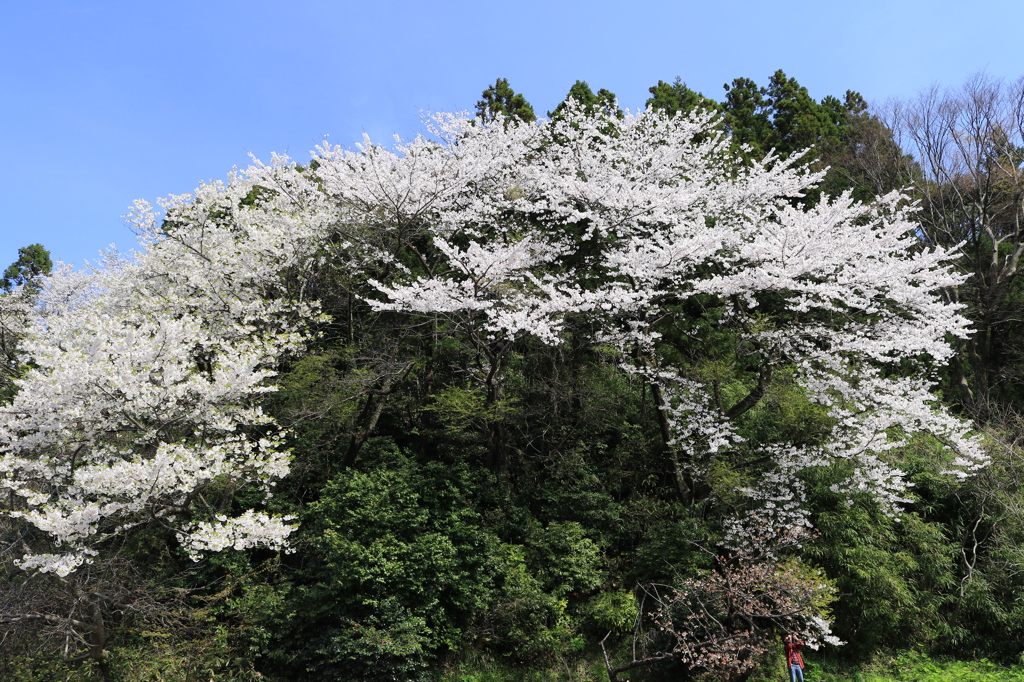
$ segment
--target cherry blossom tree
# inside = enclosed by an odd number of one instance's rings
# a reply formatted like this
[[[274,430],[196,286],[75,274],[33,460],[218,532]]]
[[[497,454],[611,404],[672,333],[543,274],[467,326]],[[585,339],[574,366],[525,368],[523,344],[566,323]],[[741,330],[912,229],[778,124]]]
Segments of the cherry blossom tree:
[[[104,664],[108,615],[140,610],[126,605],[151,602],[102,577],[118,539],[144,526],[164,527],[193,559],[231,547],[284,549],[293,527],[287,519],[254,509],[231,513],[233,489],[253,485],[269,495],[275,482],[288,472],[290,459],[280,431],[260,405],[282,356],[302,349],[310,321],[317,319],[316,305],[303,300],[302,292],[288,290],[283,271],[312,267],[317,211],[303,201],[311,183],[279,158],[272,166],[256,166],[227,185],[205,185],[193,195],[165,201],[167,219],[159,229],[152,209],[138,202],[130,217],[148,249],[127,260],[111,252],[91,272],[62,267],[47,279],[20,339],[19,349],[29,369],[16,380],[14,398],[0,408],[0,486],[4,493],[6,553],[20,569],[54,580],[68,596],[64,607],[33,622],[74,633],[93,661]],[[5,622],[24,622],[31,614],[8,611],[1,616]]]
[[[909,439],[924,434],[947,446],[949,473],[963,477],[985,465],[986,456],[970,425],[943,411],[930,391],[935,370],[952,357],[947,338],[964,338],[968,322],[940,294],[963,279],[951,269],[952,250],[921,247],[913,206],[897,192],[864,204],[844,195],[807,207],[800,201],[823,177],[797,167],[798,158],[738,164],[707,112],[669,118],[653,110],[619,117],[592,115],[570,107],[559,120],[532,125],[480,124],[449,116],[435,118],[434,139],[421,138],[391,154],[374,148],[368,156],[321,148],[319,172],[344,203],[366,202],[386,224],[416,226],[416,258],[403,260],[390,281],[374,280],[376,310],[437,318],[472,339],[488,360],[484,380],[489,402],[500,400],[503,356],[517,343],[559,344],[588,333],[592,344],[617,349],[621,369],[647,383],[656,405],[667,458],[682,501],[695,503],[716,465],[760,473],[748,478],[749,509],[725,521],[724,553],[713,572],[650,593],[657,605],[653,617],[676,641],[651,659],[680,660],[693,669],[741,675],[755,664],[776,628],[796,628],[809,637],[831,642],[825,612],[814,609],[823,586],[765,546],[763,528],[785,528],[801,534],[811,526],[801,472],[841,464],[850,475],[835,491],[870,494],[893,516],[909,500],[899,452]],[[781,374],[823,414],[827,430],[811,441],[747,440],[743,420],[770,393]],[[700,358],[714,350],[708,336],[726,336],[731,347],[721,363],[733,366],[730,393]],[[646,656],[620,666],[608,663],[610,676],[652,661]]]
[[[620,367],[651,387],[667,456],[682,500],[693,503],[702,480],[718,460],[756,463],[762,477],[748,491],[758,512],[788,526],[806,524],[800,471],[845,461],[853,472],[846,488],[871,492],[896,514],[906,491],[898,449],[914,433],[927,433],[949,446],[949,470],[964,476],[986,460],[969,427],[935,406],[928,373],[951,356],[946,337],[964,337],[966,322],[937,292],[961,281],[948,267],[951,250],[919,248],[913,214],[898,193],[861,205],[847,195],[804,209],[797,201],[822,178],[774,157],[739,165],[708,111],[672,117],[653,111],[630,114],[588,113],[569,101],[556,120],[533,123],[437,115],[425,135],[387,150],[368,141],[353,151],[322,144],[304,169],[281,156],[162,203],[163,221],[149,204],[137,201],[128,217],[144,248],[128,259],[112,253],[89,273],[60,268],[46,281],[19,341],[27,371],[14,382],[16,394],[0,408],[0,486],[11,561],[25,571],[87,585],[87,569],[136,528],[162,526],[192,558],[229,548],[285,548],[293,524],[258,509],[232,510],[232,491],[243,485],[266,492],[290,469],[285,434],[261,406],[281,359],[300,352],[321,323],[316,273],[332,267],[363,286],[368,306],[383,314],[440,319],[483,357],[481,381],[490,404],[500,403],[509,350],[519,343],[562,344],[572,334],[617,353]],[[783,370],[828,417],[830,431],[814,442],[747,442],[740,426]],[[731,339],[732,394],[694,360],[714,334]],[[90,656],[102,662],[102,610],[116,601],[94,596]],[[740,518],[729,532],[738,552],[750,539]],[[502,470],[500,422],[495,424],[495,469]]]
[[[288,471],[288,456],[280,446],[280,435],[258,403],[261,395],[274,388],[268,382],[281,355],[302,348],[305,320],[316,316],[315,307],[284,295],[280,272],[293,264],[308,265],[311,236],[302,230],[316,218],[315,211],[297,211],[294,185],[278,181],[267,193],[290,192],[287,215],[272,198],[230,216],[230,210],[257,185],[280,179],[282,168],[256,167],[243,179],[236,178],[229,188],[208,185],[192,197],[176,197],[165,205],[173,221],[156,240],[152,217],[140,203],[133,218],[151,247],[131,262],[111,253],[91,274],[63,268],[49,280],[41,295],[39,316],[22,339],[23,353],[33,362],[12,402],[2,409],[3,485],[17,503],[7,512],[49,535],[60,552],[26,553],[18,562],[24,567],[65,576],[96,553],[92,546],[138,523],[139,517],[171,525],[189,552],[264,544],[281,548],[290,527],[255,511],[230,519],[221,514],[205,521],[185,522],[203,487],[213,484],[250,482],[267,488]]]
[[[18,344],[26,328],[32,312],[30,297],[24,290],[18,290],[7,294],[0,294],[0,361],[3,365],[0,369],[0,392],[6,394],[11,388],[11,380],[18,375],[20,364],[18,352]]]
[[[969,427],[935,406],[928,372],[950,359],[947,336],[964,337],[967,325],[957,306],[945,304],[938,293],[962,279],[950,269],[951,250],[921,249],[912,209],[898,192],[861,205],[847,194],[805,209],[796,202],[822,178],[771,156],[748,166],[737,164],[708,112],[670,118],[654,110],[618,117],[585,114],[577,107],[558,120],[532,125],[480,124],[446,115],[435,120],[435,140],[419,139],[388,158],[372,175],[381,196],[401,197],[405,204],[393,203],[395,219],[414,214],[434,250],[391,282],[373,282],[384,298],[373,303],[377,309],[442,316],[495,349],[526,337],[559,345],[575,320],[597,330],[593,341],[618,347],[623,368],[650,383],[681,497],[692,501],[695,484],[717,457],[733,457],[742,444],[751,459],[772,462],[762,483],[750,491],[779,513],[802,521],[799,471],[844,460],[853,466],[848,489],[870,491],[896,513],[907,485],[892,454],[914,433],[928,433],[950,447],[950,470],[964,475],[985,463],[985,456]],[[803,392],[828,413],[832,431],[817,444],[743,443],[736,422],[762,398],[778,368],[790,367]],[[742,360],[748,392],[729,404],[695,368],[671,359],[701,342],[687,308],[697,308],[705,329],[728,329],[738,341],[734,361]],[[341,150],[322,150],[320,158],[349,173],[364,162]],[[327,184],[343,195],[356,184],[335,169]]]

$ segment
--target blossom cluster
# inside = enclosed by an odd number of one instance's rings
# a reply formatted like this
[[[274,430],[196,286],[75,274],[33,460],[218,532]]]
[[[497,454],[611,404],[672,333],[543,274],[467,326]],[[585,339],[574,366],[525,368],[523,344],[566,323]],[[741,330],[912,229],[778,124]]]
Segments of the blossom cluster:
[[[895,192],[864,205],[845,194],[806,207],[800,201],[822,177],[776,157],[739,165],[708,113],[672,117],[650,110],[621,117],[588,116],[571,105],[560,119],[532,124],[473,121],[450,116],[436,118],[433,139],[420,138],[392,154],[364,146],[363,154],[323,150],[336,191],[387,213],[391,225],[411,224],[437,248],[437,259],[424,271],[408,271],[389,282],[373,282],[382,298],[370,302],[379,310],[439,315],[484,338],[511,340],[529,336],[551,345],[562,343],[569,320],[584,320],[599,341],[619,347],[623,367],[660,389],[671,434],[665,443],[685,456],[682,466],[696,473],[741,441],[733,422],[744,410],[730,410],[692,370],[673,364],[659,351],[665,331],[688,301],[714,301],[725,323],[746,343],[765,377],[784,366],[809,398],[823,407],[833,428],[824,444],[767,443],[760,457],[774,463],[750,494],[791,521],[804,523],[800,471],[840,460],[850,461],[854,474],[836,491],[870,493],[895,515],[906,500],[907,483],[893,454],[915,434],[929,434],[950,448],[950,472],[963,477],[985,465],[986,457],[970,427],[943,411],[932,398],[929,371],[951,357],[949,338],[967,336],[967,320],[939,294],[963,280],[950,266],[952,250],[922,247],[908,198]],[[373,189],[350,178],[373,167]],[[902,363],[919,368],[915,377],[891,371]]]
[[[144,522],[171,526],[192,556],[228,547],[285,546],[289,524],[252,510],[239,517],[197,522],[193,509],[203,490],[214,484],[254,484],[268,491],[289,468],[281,431],[259,405],[281,358],[301,350],[322,316],[310,283],[328,263],[366,281],[375,310],[441,316],[485,343],[532,337],[549,346],[562,343],[574,319],[620,351],[623,368],[661,391],[669,445],[684,455],[683,467],[696,476],[742,442],[735,421],[742,411],[723,404],[710,385],[661,351],[664,331],[687,302],[711,300],[764,371],[786,365],[810,399],[821,405],[835,426],[824,445],[765,444],[765,483],[751,489],[765,507],[800,517],[799,471],[842,459],[852,462],[855,475],[843,489],[867,491],[896,509],[907,485],[890,454],[914,433],[930,433],[955,452],[949,468],[965,476],[986,461],[969,428],[933,404],[926,369],[949,358],[948,336],[965,336],[966,320],[937,294],[961,280],[948,265],[951,251],[919,248],[912,212],[898,193],[861,205],[845,195],[805,208],[799,201],[821,178],[788,159],[739,164],[709,113],[670,117],[652,110],[617,117],[593,116],[570,104],[557,120],[534,123],[474,120],[448,113],[433,117],[427,134],[389,149],[365,141],[354,150],[320,145],[305,169],[279,156],[154,206],[139,200],[126,217],[145,248],[127,259],[112,251],[89,273],[62,268],[46,280],[30,320],[19,327],[19,343],[28,371],[16,381],[17,393],[0,411],[0,488],[13,503],[2,512],[34,525],[49,542],[19,558],[22,568],[67,574],[86,561],[109,538]],[[924,368],[919,378],[895,378],[885,369],[905,361]]]
[[[15,382],[17,391],[10,403],[0,406],[0,487],[8,504],[1,512],[35,528],[37,541],[14,560],[21,568],[65,576],[92,560],[110,539],[140,525],[156,522],[174,530],[192,558],[230,546],[283,548],[292,526],[284,519],[251,510],[213,525],[192,522],[204,490],[250,484],[270,493],[275,482],[288,473],[290,460],[281,431],[259,405],[262,396],[273,389],[274,368],[283,356],[301,349],[309,336],[309,321],[318,319],[317,303],[287,289],[282,271],[316,267],[315,253],[327,214],[316,210],[322,194],[288,162],[277,158],[271,166],[258,165],[227,183],[203,186],[193,195],[164,201],[167,219],[158,227],[155,213],[147,203],[137,201],[129,217],[146,249],[128,258],[109,251],[98,265],[86,271],[62,267],[46,280],[18,344],[27,369]]]

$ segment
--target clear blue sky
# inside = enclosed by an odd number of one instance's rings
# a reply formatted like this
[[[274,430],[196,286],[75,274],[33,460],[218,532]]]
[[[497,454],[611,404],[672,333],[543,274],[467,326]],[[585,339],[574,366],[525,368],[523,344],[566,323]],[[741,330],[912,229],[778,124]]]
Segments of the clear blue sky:
[[[300,161],[325,134],[333,143],[350,146],[366,132],[381,143],[418,133],[421,110],[470,110],[488,84],[503,76],[542,113],[555,107],[576,79],[616,92],[623,107],[643,107],[650,85],[679,76],[691,87],[719,100],[723,84],[742,75],[763,84],[777,68],[796,78],[816,99],[857,89],[871,102],[912,95],[934,83],[957,85],[977,70],[1011,80],[1024,74],[1024,3],[1018,1],[862,0],[858,2],[741,0],[720,2],[681,0],[618,2],[562,0],[495,2],[359,0],[175,0],[171,2],[80,0],[4,1],[0,65],[0,269],[15,259],[18,247],[41,241],[56,258],[80,264],[114,241],[123,251],[136,244],[120,218],[132,200],[182,193],[248,162],[248,152],[266,159],[271,151],[286,152]]]

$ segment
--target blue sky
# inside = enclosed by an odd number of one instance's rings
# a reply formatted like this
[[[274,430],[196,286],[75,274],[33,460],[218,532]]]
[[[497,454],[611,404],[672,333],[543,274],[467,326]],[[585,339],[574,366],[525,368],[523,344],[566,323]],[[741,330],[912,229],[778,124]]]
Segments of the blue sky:
[[[934,83],[957,85],[977,70],[1011,81],[1024,74],[1024,53],[1020,50],[1024,4],[1018,1],[874,0],[840,3],[825,0],[784,2],[600,1],[434,2],[289,0],[177,0],[173,2],[40,0],[33,3],[7,1],[2,4],[3,39],[0,43],[0,142],[7,162],[0,164],[0,269],[16,259],[18,247],[41,241],[59,259],[80,264],[111,243],[126,251],[136,244],[121,218],[132,200],[182,193],[248,162],[249,152],[266,159],[273,150],[301,159],[327,134],[332,143],[350,146],[366,133],[379,142],[419,132],[421,110],[471,110],[483,89],[502,76],[541,113],[554,108],[576,79],[616,92],[623,107],[643,107],[650,85],[679,76],[691,87],[719,100],[723,84],[742,75],[763,84],[777,68],[796,78],[816,98],[857,90],[872,102],[914,94]]]

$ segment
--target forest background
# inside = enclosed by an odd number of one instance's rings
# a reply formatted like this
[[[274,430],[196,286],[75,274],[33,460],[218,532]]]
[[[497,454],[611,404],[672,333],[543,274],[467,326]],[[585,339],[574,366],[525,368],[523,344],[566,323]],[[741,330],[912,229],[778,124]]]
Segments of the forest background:
[[[899,652],[1019,664],[1024,617],[1019,605],[1022,528],[1020,479],[1021,305],[1024,85],[977,76],[956,89],[935,90],[875,111],[855,92],[817,100],[780,70],[764,86],[740,77],[718,102],[679,82],[653,84],[648,106],[669,115],[710,114],[714,123],[697,137],[722,134],[725,168],[755,168],[771,149],[779,156],[767,165],[822,172],[817,189],[788,201],[803,212],[841,196],[870,203],[896,189],[919,207],[912,251],[949,247],[962,282],[940,288],[944,301],[962,304],[970,334],[948,336],[954,353],[932,373],[936,399],[980,433],[991,463],[969,477],[949,476],[948,442],[912,437],[889,454],[912,483],[895,514],[890,500],[843,486],[850,465],[839,462],[799,472],[812,534],[770,556],[730,545],[728,522],[757,507],[747,493],[764,459],[732,452],[697,472],[680,465],[658,382],[620,370],[610,349],[572,342],[556,346],[520,338],[499,348],[473,337],[472,327],[441,327],[372,304],[388,263],[354,277],[345,264],[324,256],[315,272],[282,271],[284,291],[308,291],[324,313],[310,342],[275,361],[277,392],[259,394],[258,407],[287,429],[292,472],[277,483],[269,509],[298,519],[289,554],[277,548],[227,548],[197,562],[179,533],[153,522],[112,535],[88,572],[33,574],[4,563],[5,671],[12,680],[95,674],[115,679],[382,679],[525,677],[604,679],[618,662],[675,652],[634,670],[636,679],[701,675],[745,679],[779,672],[778,634],[801,624],[784,612],[729,626],[747,638],[739,649],[670,640],[646,616],[673,601],[654,586],[718,594],[703,581],[758,565],[788,579],[780,586],[762,577],[754,589],[760,603],[783,604],[803,583],[820,585],[794,611],[831,620],[843,647],[826,647],[819,656],[855,664]],[[710,296],[674,306],[663,348],[693,381],[714,387],[718,410],[737,420],[748,443],[818,444],[835,425],[801,386],[788,359],[740,342],[746,332],[730,325],[722,303]],[[15,304],[32,303],[52,265],[44,248],[28,245],[5,273],[4,392],[9,405],[38,357],[27,364]],[[484,92],[477,111],[479,123],[515,127],[536,117],[529,103],[501,78]],[[211,513],[238,513],[262,501],[260,488],[228,476],[207,480],[201,496]],[[568,94],[599,127],[622,119],[614,94],[577,81]],[[405,267],[429,267],[438,247],[412,228],[387,246]],[[170,205],[152,238],[175,241],[202,200]],[[3,528],[8,557],[46,540],[15,515]],[[268,198],[259,184],[239,200],[238,208],[257,207]],[[888,371],[913,377],[923,370],[910,360]],[[693,657],[710,649],[726,666]],[[297,171],[323,184],[313,163]],[[150,374],[148,384],[161,387],[170,379]],[[572,116],[563,102],[549,117]],[[568,337],[587,338],[582,326]]]

